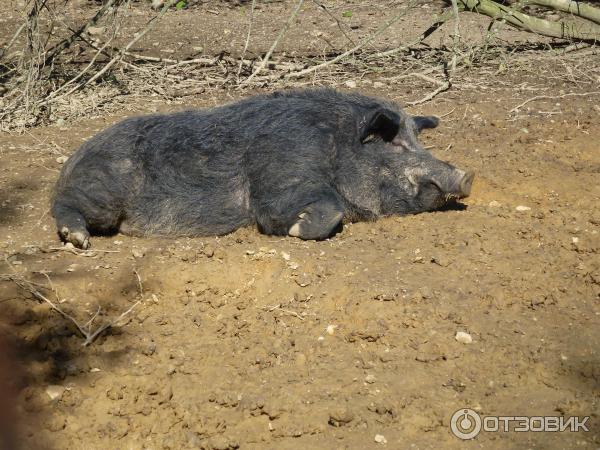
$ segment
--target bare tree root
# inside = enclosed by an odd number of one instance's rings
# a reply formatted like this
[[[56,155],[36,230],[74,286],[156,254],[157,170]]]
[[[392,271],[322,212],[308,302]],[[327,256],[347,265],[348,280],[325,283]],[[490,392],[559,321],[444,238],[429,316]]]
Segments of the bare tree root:
[[[497,3],[491,0],[458,0],[459,6],[466,10],[486,15],[496,20],[501,20],[518,29],[550,37],[572,40],[578,40],[590,42],[600,41],[600,27],[593,24],[585,26],[577,23],[561,21],[559,22],[552,22],[525,14],[516,10]]]

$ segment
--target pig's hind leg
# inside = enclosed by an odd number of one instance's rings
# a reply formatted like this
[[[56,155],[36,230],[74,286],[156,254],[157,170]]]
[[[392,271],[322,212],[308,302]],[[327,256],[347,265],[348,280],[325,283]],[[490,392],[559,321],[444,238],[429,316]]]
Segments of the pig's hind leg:
[[[88,249],[90,245],[90,232],[97,234],[108,234],[116,232],[123,215],[120,201],[112,196],[105,194],[99,189],[86,192],[74,189],[68,189],[58,195],[52,206],[52,214],[56,220],[58,234],[64,242],[71,242],[76,248]]]
[[[82,214],[66,205],[56,202],[53,207],[53,214],[56,219],[57,229],[59,235],[64,242],[69,242],[78,248],[87,249],[91,246],[89,240],[90,234],[87,228],[86,221]]]
[[[269,201],[262,204],[257,220],[260,230],[265,234],[287,235],[306,240],[321,240],[329,238],[339,231],[344,217],[344,207],[336,194],[327,187],[320,188],[313,186],[309,189],[302,189],[302,187],[295,186],[269,197]]]
[[[291,226],[288,231],[288,235],[306,240],[321,240],[326,239],[337,233],[341,229],[344,213],[344,209],[338,200],[334,198],[325,198],[305,206],[298,215],[295,222]]]

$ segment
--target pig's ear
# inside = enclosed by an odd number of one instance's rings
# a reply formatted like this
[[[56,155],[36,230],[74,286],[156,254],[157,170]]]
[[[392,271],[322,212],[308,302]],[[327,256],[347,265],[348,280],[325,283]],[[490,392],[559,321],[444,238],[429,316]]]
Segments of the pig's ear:
[[[414,116],[413,119],[416,126],[417,132],[421,132],[423,129],[427,129],[436,128],[439,124],[439,118],[432,116]]]
[[[398,132],[400,127],[400,116],[395,112],[389,109],[381,108],[376,111],[368,117],[360,132],[361,143],[367,142],[371,138],[375,136],[381,137],[385,142],[391,142]]]

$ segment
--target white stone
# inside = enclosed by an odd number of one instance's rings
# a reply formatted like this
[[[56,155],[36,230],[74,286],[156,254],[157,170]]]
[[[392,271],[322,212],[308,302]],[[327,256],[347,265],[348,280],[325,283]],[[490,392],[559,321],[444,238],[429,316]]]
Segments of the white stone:
[[[456,341],[457,341],[464,344],[468,344],[472,343],[472,339],[471,335],[465,332],[460,331],[456,333],[455,337]]]
[[[375,442],[381,444],[386,444],[387,442],[387,440],[384,435],[378,434],[376,434],[374,438]]]
[[[376,379],[376,377],[374,375],[370,374],[365,377],[365,382],[369,384],[371,384],[375,383]]]
[[[63,386],[55,385],[49,385],[46,389],[46,393],[50,398],[52,400],[60,399],[64,393],[65,389]]]

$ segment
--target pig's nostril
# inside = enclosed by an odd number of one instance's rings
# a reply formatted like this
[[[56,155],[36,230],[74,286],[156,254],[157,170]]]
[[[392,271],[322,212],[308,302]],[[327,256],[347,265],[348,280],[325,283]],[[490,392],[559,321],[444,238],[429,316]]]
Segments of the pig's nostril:
[[[459,194],[461,198],[468,197],[470,194],[472,185],[475,175],[475,171],[467,171],[461,180],[459,186]]]

